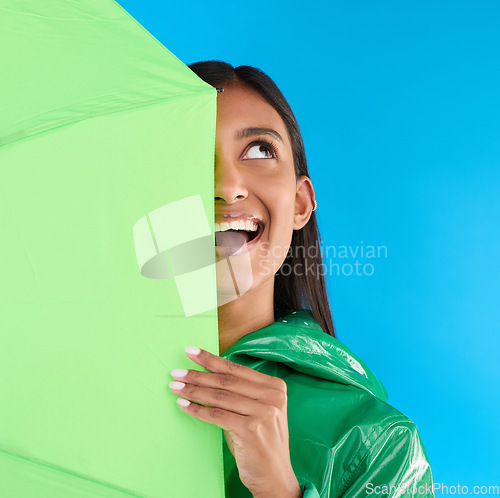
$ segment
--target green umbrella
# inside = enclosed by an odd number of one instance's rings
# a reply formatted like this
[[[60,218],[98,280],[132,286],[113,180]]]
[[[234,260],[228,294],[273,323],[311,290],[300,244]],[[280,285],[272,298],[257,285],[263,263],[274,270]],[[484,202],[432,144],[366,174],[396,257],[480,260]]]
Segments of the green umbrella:
[[[215,278],[213,258],[213,167],[217,90],[202,81],[113,0],[0,0],[0,255],[2,263],[0,298],[0,496],[48,498],[145,496],[150,497],[223,497],[222,430],[183,414],[168,386],[171,368],[197,368],[184,354],[185,345],[194,345],[218,354]]]

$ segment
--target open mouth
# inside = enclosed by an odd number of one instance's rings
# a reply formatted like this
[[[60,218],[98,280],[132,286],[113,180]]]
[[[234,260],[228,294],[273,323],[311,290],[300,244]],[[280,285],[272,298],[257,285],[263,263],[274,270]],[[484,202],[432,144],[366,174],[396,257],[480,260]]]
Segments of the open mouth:
[[[230,220],[219,223],[215,223],[215,244],[217,248],[217,252],[222,256],[226,257],[240,252],[244,252],[244,248],[248,250],[259,240],[264,228],[264,224],[256,218],[252,219],[242,219]]]

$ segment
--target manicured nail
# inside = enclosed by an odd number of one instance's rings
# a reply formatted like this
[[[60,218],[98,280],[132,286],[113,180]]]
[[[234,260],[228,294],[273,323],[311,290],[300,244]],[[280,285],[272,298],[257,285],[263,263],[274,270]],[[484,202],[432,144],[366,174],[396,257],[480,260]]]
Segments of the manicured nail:
[[[185,383],[179,382],[178,382],[172,381],[174,382],[170,382],[169,385],[170,388],[176,390],[180,390],[185,387]]]
[[[200,349],[196,347],[190,346],[186,346],[185,348],[185,352],[194,356],[200,354]]]
[[[183,407],[186,407],[190,405],[190,401],[182,398],[178,398],[177,401],[178,404]]]
[[[173,369],[171,372],[171,376],[176,377],[183,377],[187,375],[188,370],[184,369]]]

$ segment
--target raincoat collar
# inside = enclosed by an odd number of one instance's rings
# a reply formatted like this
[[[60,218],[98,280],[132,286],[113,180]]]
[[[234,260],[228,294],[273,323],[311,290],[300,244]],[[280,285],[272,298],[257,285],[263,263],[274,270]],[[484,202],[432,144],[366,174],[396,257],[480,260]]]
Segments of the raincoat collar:
[[[343,343],[323,331],[310,310],[276,310],[274,323],[243,336],[232,346],[225,351],[221,356],[236,363],[245,363],[241,355],[249,356],[258,359],[283,363],[293,370],[323,379],[354,386],[365,390],[383,401],[388,401],[387,391],[381,382],[361,359],[352,353]]]

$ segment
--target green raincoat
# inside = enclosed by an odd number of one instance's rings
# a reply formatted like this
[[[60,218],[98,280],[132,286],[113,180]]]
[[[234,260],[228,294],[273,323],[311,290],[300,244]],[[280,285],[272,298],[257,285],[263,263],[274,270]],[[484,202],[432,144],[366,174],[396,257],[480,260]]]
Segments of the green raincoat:
[[[282,378],[287,384],[287,412],[291,463],[305,498],[323,498],[372,496],[376,497],[403,496],[434,497],[432,476],[426,453],[415,424],[404,415],[387,403],[387,391],[362,360],[355,356],[341,342],[324,332],[308,311],[304,310],[294,312],[278,310],[275,323],[244,336],[220,356],[266,374]],[[223,438],[226,496],[230,498],[251,497],[250,493],[240,480],[235,460]]]

